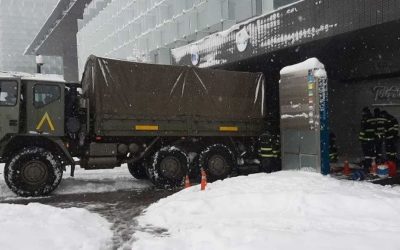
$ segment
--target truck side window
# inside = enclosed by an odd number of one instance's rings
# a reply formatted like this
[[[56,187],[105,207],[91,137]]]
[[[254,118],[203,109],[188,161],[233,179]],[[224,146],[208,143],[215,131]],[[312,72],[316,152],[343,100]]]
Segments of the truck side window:
[[[61,94],[61,90],[59,86],[50,85],[38,84],[34,86],[34,107],[39,108],[43,107],[60,99]]]
[[[15,106],[17,102],[18,89],[17,82],[15,81],[0,81],[0,106]]]

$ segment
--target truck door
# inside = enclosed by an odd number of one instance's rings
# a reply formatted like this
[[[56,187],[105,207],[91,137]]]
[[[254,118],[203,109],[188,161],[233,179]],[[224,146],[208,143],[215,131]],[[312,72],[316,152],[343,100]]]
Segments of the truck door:
[[[64,136],[64,84],[60,83],[38,82],[32,82],[34,81],[28,83],[26,88],[27,94],[27,127],[28,133],[32,133],[36,132],[56,136]]]
[[[20,83],[19,79],[9,79],[11,80],[4,79],[0,79],[0,140],[4,138],[5,135],[12,133],[18,133],[19,123],[20,91]]]

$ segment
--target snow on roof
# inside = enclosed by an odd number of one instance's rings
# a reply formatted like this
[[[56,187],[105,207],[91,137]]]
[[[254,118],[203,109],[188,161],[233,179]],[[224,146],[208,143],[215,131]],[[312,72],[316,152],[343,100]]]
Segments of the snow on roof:
[[[10,72],[0,71],[0,78],[20,78],[23,80],[32,80],[41,81],[60,82],[65,82],[62,75],[50,74],[34,74],[22,72]]]
[[[311,58],[300,63],[284,67],[280,72],[281,75],[289,74],[295,72],[302,71],[300,70],[317,69],[325,69],[324,65],[316,58]]]

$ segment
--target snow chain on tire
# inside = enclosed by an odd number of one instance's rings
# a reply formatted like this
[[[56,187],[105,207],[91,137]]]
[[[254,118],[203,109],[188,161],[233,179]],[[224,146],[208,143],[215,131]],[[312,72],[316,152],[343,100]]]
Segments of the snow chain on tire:
[[[235,166],[235,159],[234,155],[230,149],[226,146],[222,144],[214,144],[209,146],[200,153],[199,160],[199,167],[205,169],[207,176],[207,180],[212,181],[224,179],[230,176],[232,170]],[[218,162],[214,167],[210,165],[214,162]]]
[[[4,175],[5,181],[9,188],[15,193],[20,196],[26,197],[31,196],[40,196],[49,194],[57,188],[62,178],[63,173],[60,161],[54,154],[42,148],[36,147],[30,147],[23,149],[13,156],[10,159],[6,164],[4,170]]]
[[[161,149],[154,155],[153,160],[153,164],[148,169],[148,173],[152,182],[159,188],[166,188],[166,189],[179,187],[183,185],[183,181],[186,174],[187,174],[189,161],[187,154],[182,150],[177,147],[173,146],[168,146]]]

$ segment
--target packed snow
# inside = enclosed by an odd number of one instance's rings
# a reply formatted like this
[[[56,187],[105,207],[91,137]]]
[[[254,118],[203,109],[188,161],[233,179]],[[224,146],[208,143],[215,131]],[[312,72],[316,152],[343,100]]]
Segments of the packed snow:
[[[400,187],[385,187],[368,183],[339,180],[316,173],[295,171],[284,171],[271,174],[258,174],[227,179],[206,185],[206,191],[201,191],[198,185],[181,191],[150,206],[138,220],[143,230],[134,234],[136,240],[133,244],[133,249],[252,249],[291,249],[305,250],[336,249],[370,250],[383,249],[388,250],[400,248]],[[164,232],[159,229],[165,229],[165,233],[155,234],[153,232]]]
[[[149,181],[143,180],[138,180],[132,177],[128,170],[126,164],[121,167],[107,170],[85,170],[78,167],[75,172],[75,177],[69,177],[69,168],[64,174],[63,179],[57,189],[52,193],[56,195],[80,193],[93,193],[112,192],[124,190],[143,190],[152,187],[152,185]],[[4,168],[4,164],[0,164],[0,200],[4,200],[18,198],[7,186],[4,180],[3,172]]]
[[[303,62],[296,64],[284,67],[280,72],[281,76],[282,75],[290,74],[295,72],[307,70],[312,69],[319,69],[321,70],[317,71],[318,77],[321,77],[326,76],[326,73],[324,73],[324,65],[316,58],[309,58]]]
[[[309,115],[303,112],[304,113],[293,115],[285,114],[281,115],[281,119],[285,119],[296,118],[308,118],[309,116]]]
[[[23,79],[24,80],[31,80],[42,81],[61,82],[65,82],[65,81],[62,75],[52,74],[40,74],[36,73],[34,74],[22,72],[12,72],[0,71],[0,78],[14,78],[14,77]]]
[[[113,234],[110,228],[112,225],[103,218],[84,209],[76,208],[63,209],[34,203],[28,205],[0,204],[0,249],[9,250],[19,250],[23,249],[38,250],[77,250],[99,250],[111,248],[111,241]]]

